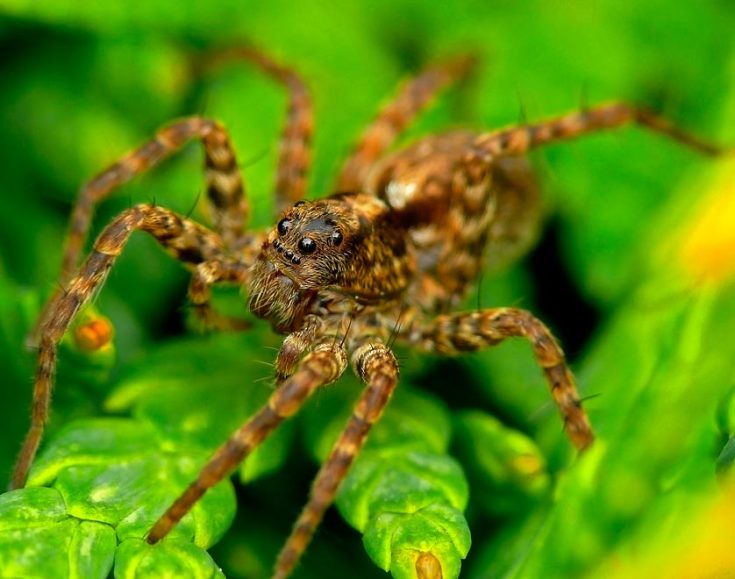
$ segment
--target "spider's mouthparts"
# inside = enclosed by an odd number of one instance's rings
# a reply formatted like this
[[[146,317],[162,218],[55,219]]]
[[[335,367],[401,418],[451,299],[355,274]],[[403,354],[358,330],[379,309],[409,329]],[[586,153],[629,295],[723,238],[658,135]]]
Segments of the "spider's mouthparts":
[[[257,316],[275,323],[280,326],[288,322],[293,316],[294,304],[298,301],[300,294],[299,285],[290,275],[286,275],[278,266],[265,257],[260,257],[255,265],[254,270],[252,289],[249,301],[249,306],[252,312]]]

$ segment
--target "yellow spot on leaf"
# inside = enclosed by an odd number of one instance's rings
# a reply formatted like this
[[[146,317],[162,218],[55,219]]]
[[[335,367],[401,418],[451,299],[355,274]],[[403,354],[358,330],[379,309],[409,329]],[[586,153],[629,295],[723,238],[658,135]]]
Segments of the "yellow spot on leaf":
[[[119,491],[119,487],[111,485],[102,485],[93,490],[90,494],[89,498],[91,503],[99,503],[104,502],[116,495]]]
[[[723,165],[710,189],[709,200],[699,210],[685,232],[679,255],[683,268],[698,280],[720,283],[735,274],[735,161]]]
[[[512,461],[512,465],[516,472],[529,478],[542,472],[544,465],[538,456],[529,454],[523,454],[515,457]]]

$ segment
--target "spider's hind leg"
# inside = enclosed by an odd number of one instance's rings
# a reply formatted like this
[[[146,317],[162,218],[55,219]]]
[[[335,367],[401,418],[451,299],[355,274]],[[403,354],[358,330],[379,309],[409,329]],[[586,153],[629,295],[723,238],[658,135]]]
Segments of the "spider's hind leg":
[[[507,155],[521,155],[534,148],[600,131],[615,129],[628,124],[635,124],[672,139],[704,155],[713,156],[735,152],[735,149],[717,146],[686,131],[667,119],[648,110],[623,103],[615,102],[595,106],[542,122],[519,126],[488,133],[478,136],[474,143],[475,147],[492,158]]]
[[[414,339],[417,345],[427,351],[448,355],[477,350],[496,345],[508,338],[523,337],[530,342],[534,355],[546,378],[553,398],[559,409],[567,435],[576,448],[581,451],[588,447],[594,440],[594,435],[578,394],[573,376],[567,365],[563,351],[547,327],[539,320],[527,311],[515,308],[492,308],[475,312],[441,315],[425,324]]]
[[[336,191],[358,191],[363,184],[372,165],[383,156],[401,133],[417,115],[427,107],[439,91],[467,75],[475,65],[475,57],[464,56],[435,64],[427,68],[417,76],[407,81],[392,100],[388,102],[365,131],[344,163],[337,180]]]
[[[310,94],[306,84],[294,70],[276,61],[263,52],[251,47],[231,47],[216,53],[213,58],[205,58],[205,66],[208,60],[212,60],[212,65],[233,59],[243,59],[253,64],[285,88],[288,93],[288,109],[286,122],[282,131],[276,172],[275,195],[275,204],[277,216],[307,195],[308,175],[311,163],[311,141],[313,130],[313,108]]]

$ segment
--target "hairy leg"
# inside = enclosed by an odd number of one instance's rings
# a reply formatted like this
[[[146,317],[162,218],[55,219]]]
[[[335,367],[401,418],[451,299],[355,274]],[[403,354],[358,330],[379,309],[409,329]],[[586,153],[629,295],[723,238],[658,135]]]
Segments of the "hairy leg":
[[[355,191],[359,189],[372,165],[381,158],[402,131],[421,111],[427,107],[438,91],[466,75],[474,64],[474,59],[467,57],[461,57],[431,66],[414,78],[409,80],[400,90],[397,96],[385,106],[364,133],[343,165],[337,181],[336,191]]]
[[[105,228],[94,244],[94,249],[63,292],[58,292],[44,310],[38,332],[40,341],[33,397],[31,424],[15,466],[10,487],[17,488],[24,486],[28,471],[39,446],[48,414],[55,370],[57,345],[81,307],[88,303],[103,284],[115,260],[119,256],[133,231],[138,230],[146,231],[178,259],[187,263],[196,264],[221,257],[224,246],[222,239],[211,231],[166,209],[149,205],[138,205],[124,212]]]
[[[242,330],[250,328],[250,323],[246,320],[221,314],[212,307],[211,300],[212,293],[211,288],[215,284],[226,283],[244,285],[249,278],[250,264],[243,262],[235,262],[219,260],[212,260],[199,264],[195,269],[188,290],[188,294],[196,316],[206,329],[231,330]]]
[[[66,247],[62,264],[61,283],[65,284],[76,267],[88,233],[95,204],[106,198],[116,189],[140,174],[155,166],[181,148],[189,141],[195,138],[201,139],[205,151],[206,181],[209,203],[215,231],[219,232],[226,245],[231,246],[241,236],[249,214],[249,206],[244,196],[243,183],[235,155],[225,129],[215,121],[199,117],[191,117],[176,121],[158,131],[154,139],[129,153],[85,184],[80,191],[71,216]]]
[[[309,543],[326,510],[333,502],[339,487],[362,448],[371,427],[381,416],[397,383],[399,371],[396,360],[392,352],[382,344],[369,343],[358,348],[352,356],[352,361],[355,371],[367,386],[356,405],[352,415],[327,460],[322,466],[313,484],[309,500],[298,519],[286,543],[280,552],[274,572],[274,578],[283,579],[290,574]]]
[[[276,207],[278,215],[306,196],[308,183],[308,175],[311,163],[311,140],[313,132],[313,108],[308,88],[299,75],[293,70],[275,61],[264,53],[251,47],[232,47],[217,53],[214,58],[214,64],[235,58],[244,59],[254,64],[264,72],[282,85],[288,92],[288,109],[286,122],[282,133],[278,158],[275,189]]]
[[[303,358],[292,375],[282,383],[269,399],[265,406],[233,434],[231,438],[220,447],[201,471],[198,477],[180,496],[153,526],[147,537],[148,543],[153,544],[162,539],[190,510],[206,491],[222,480],[239,464],[282,422],[297,412],[310,395],[320,386],[325,385],[338,379],[346,367],[347,359],[343,348],[330,339],[321,342]]]
[[[610,103],[596,106],[539,123],[513,127],[480,135],[474,140],[474,146],[480,151],[491,158],[507,155],[522,155],[530,149],[564,140],[576,138],[589,133],[612,129],[629,124],[636,124],[671,138],[705,155],[715,156],[729,152],[735,152],[735,149],[716,146],[685,131],[670,121],[647,110],[622,103]]]
[[[297,365],[299,360],[315,341],[323,326],[323,321],[318,315],[310,315],[305,318],[301,329],[288,335],[284,340],[277,356],[275,366],[276,382],[279,383],[292,374]]]
[[[494,308],[476,312],[441,315],[420,327],[409,339],[424,350],[449,355],[465,351],[473,351],[496,345],[508,338],[525,337],[531,344],[535,358],[543,371],[562,417],[567,435],[578,450],[584,450],[593,442],[594,436],[585,412],[582,407],[573,377],[566,363],[562,349],[546,326],[527,311],[514,308]]]

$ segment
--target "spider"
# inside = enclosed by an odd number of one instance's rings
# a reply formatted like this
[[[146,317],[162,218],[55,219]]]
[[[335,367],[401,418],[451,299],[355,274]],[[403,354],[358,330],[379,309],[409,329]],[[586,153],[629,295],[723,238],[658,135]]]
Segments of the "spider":
[[[48,413],[59,341],[78,312],[97,292],[134,231],[144,231],[192,271],[188,294],[197,315],[210,327],[243,330],[247,323],[219,314],[210,304],[212,285],[237,283],[249,292],[249,309],[285,337],[275,360],[276,387],[266,404],[218,449],[196,479],[154,524],[146,538],[152,545],[166,536],[207,490],[223,479],[285,420],[295,414],[315,390],[338,379],[349,364],[365,386],[349,420],[314,481],[309,499],[276,561],[274,577],[286,577],[295,566],[397,385],[400,369],[390,346],[393,340],[424,351],[448,355],[491,347],[511,337],[527,338],[548,383],[570,441],[581,452],[595,439],[563,352],[548,328],[528,311],[507,306],[453,314],[489,259],[518,255],[529,243],[539,216],[538,187],[524,153],[533,148],[634,122],[708,155],[718,155],[722,150],[686,133],[654,113],[622,103],[603,104],[546,121],[493,132],[458,131],[426,137],[396,152],[388,152],[398,135],[440,90],[466,76],[473,66],[473,58],[454,58],[435,64],[406,82],[363,134],[339,172],[334,194],[316,201],[305,201],[313,121],[309,92],[298,74],[255,49],[243,48],[224,51],[221,57],[247,59],[286,88],[290,100],[278,159],[275,194],[279,216],[276,227],[263,233],[245,230],[250,210],[236,158],[225,128],[216,121],[198,116],[181,119],[161,129],[154,138],[90,180],[82,189],[72,213],[61,275],[63,290],[52,297],[43,312],[35,335],[39,346],[31,425],[14,470],[11,487],[22,487],[41,440]],[[150,169],[194,138],[202,141],[205,154],[205,175],[212,228],[153,204],[139,204],[121,213],[101,232],[85,262],[77,266],[95,205],[133,177]]]

